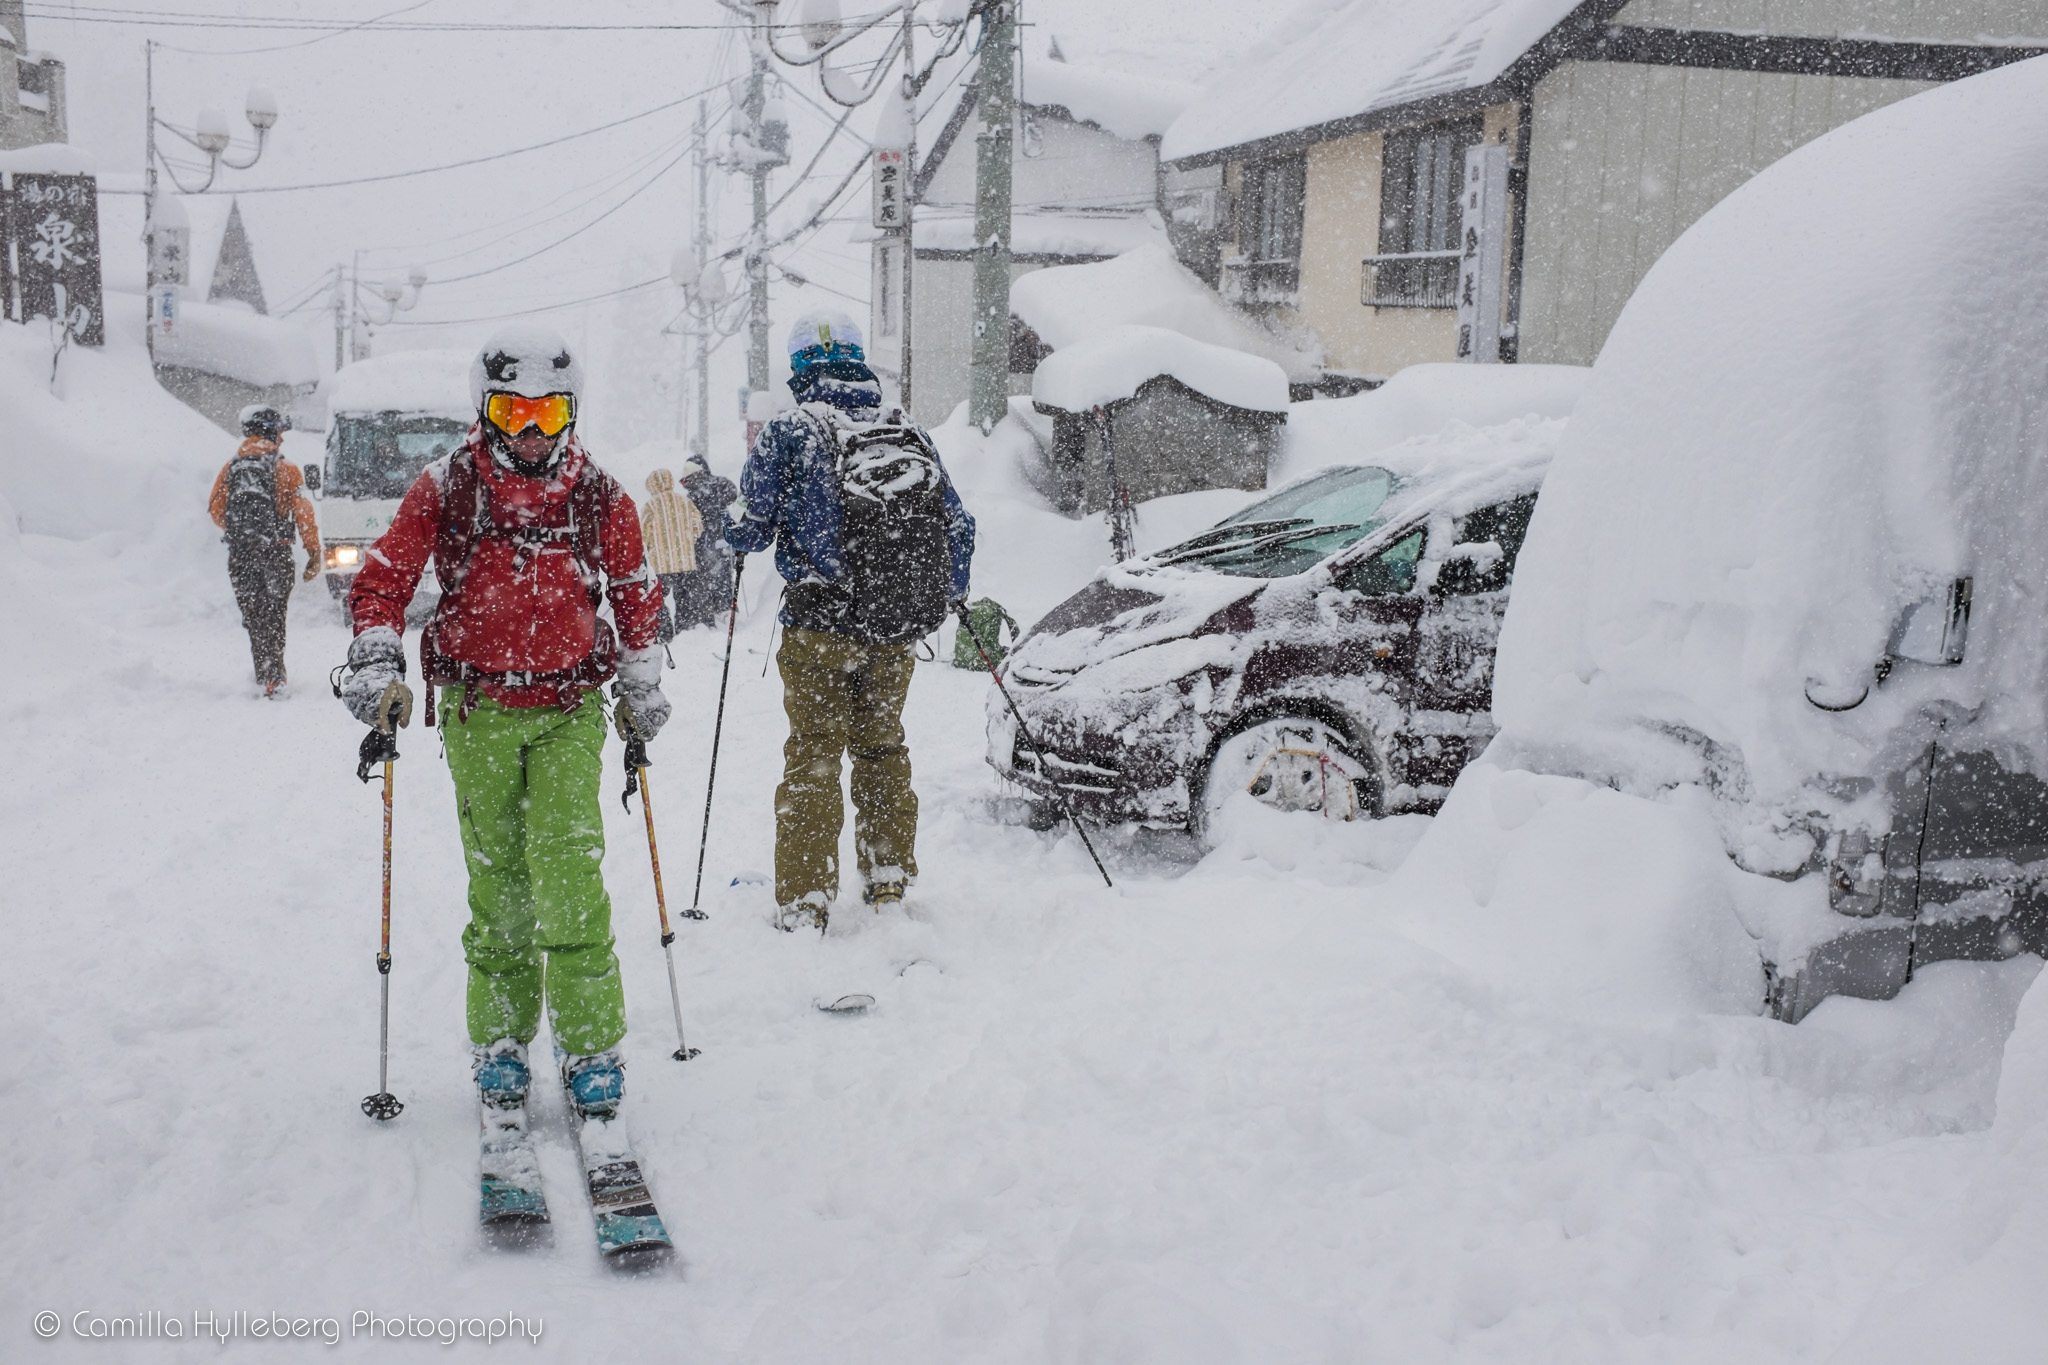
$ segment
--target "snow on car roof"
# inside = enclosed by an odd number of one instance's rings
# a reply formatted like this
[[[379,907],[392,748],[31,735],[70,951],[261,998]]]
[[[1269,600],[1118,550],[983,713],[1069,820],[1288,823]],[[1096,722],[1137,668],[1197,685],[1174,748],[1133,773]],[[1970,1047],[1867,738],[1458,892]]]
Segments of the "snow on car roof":
[[[1165,375],[1218,402],[1248,410],[1285,414],[1289,406],[1288,378],[1280,366],[1263,357],[1202,342],[1164,328],[1132,324],[1112,327],[1056,351],[1040,363],[1033,380],[1033,398],[1036,403],[1074,413],[1131,398],[1143,384]]]
[[[1496,706],[1505,734],[1598,763],[1652,763],[1645,727],[1683,727],[1738,758],[1758,802],[1797,802],[1813,775],[1881,772],[1884,739],[1937,699],[1971,708],[1975,735],[2041,759],[2048,728],[2048,619],[2039,598],[2048,577],[2048,128],[2048,59],[2034,59],[1917,95],[1841,127],[1780,160],[1711,209],[1650,271],[1616,324],[1571,423],[1531,530],[1500,651]],[[1966,659],[1956,668],[1900,667],[1854,711],[1824,714],[1804,699],[1809,680],[1844,689],[1869,684],[1902,612],[1972,575],[1976,601]]]
[[[390,411],[425,413],[468,421],[477,415],[470,402],[469,371],[474,354],[468,350],[434,349],[390,353],[355,362],[339,370],[327,382],[327,407],[333,414]]]

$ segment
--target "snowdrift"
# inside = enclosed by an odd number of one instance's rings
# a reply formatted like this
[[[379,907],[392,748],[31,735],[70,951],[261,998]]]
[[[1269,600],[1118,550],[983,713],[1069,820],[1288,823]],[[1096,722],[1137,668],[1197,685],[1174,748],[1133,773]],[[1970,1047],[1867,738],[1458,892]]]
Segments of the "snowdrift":
[[[1977,712],[1976,729],[2011,743],[2040,772],[2048,712],[2048,158],[2048,61],[2034,60],[1926,93],[1847,125],[1784,158],[1708,213],[1657,263],[1626,308],[1595,368],[1532,525],[1500,649],[1496,707],[1505,739],[1524,745],[1538,766],[1672,783],[1702,779],[1705,753],[1715,754],[1722,786],[1781,809],[1811,798],[1810,778],[1871,773],[1885,735],[1937,696]],[[1969,657],[1956,669],[1901,669],[1854,712],[1826,715],[1804,699],[1809,681],[1837,688],[1869,680],[1901,613],[1964,574],[1976,579]],[[1653,745],[1654,732],[1688,734],[1689,744]]]

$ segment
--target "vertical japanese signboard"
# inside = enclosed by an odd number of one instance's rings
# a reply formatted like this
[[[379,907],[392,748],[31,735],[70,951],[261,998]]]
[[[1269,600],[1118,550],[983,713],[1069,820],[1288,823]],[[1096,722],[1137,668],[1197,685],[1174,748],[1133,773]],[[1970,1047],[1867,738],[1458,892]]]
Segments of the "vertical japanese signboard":
[[[100,236],[95,179],[91,176],[15,172],[5,220],[13,240],[22,321],[44,316],[61,321],[73,341],[98,346],[104,342]]]
[[[873,197],[873,227],[880,229],[900,229],[907,224],[906,170],[906,153],[901,149],[876,148],[872,169]]]
[[[1506,249],[1509,149],[1501,145],[1480,144],[1467,148],[1460,204],[1462,217],[1457,295],[1457,358],[1464,362],[1497,363],[1501,358],[1503,275]]]

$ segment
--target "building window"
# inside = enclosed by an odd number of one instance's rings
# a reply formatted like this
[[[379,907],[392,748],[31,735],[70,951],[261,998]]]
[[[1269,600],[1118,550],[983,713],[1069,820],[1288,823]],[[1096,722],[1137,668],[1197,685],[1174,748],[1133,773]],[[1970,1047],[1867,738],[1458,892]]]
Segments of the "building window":
[[[1269,303],[1291,301],[1297,292],[1305,199],[1305,162],[1297,156],[1248,164],[1242,169],[1238,205],[1238,259],[1229,266],[1229,292],[1240,302]]]
[[[1466,149],[1483,139],[1481,123],[1477,118],[1445,124],[1390,130],[1384,137],[1379,254],[1365,260],[1364,302],[1374,306],[1453,308],[1456,304],[1461,216],[1459,204]]]

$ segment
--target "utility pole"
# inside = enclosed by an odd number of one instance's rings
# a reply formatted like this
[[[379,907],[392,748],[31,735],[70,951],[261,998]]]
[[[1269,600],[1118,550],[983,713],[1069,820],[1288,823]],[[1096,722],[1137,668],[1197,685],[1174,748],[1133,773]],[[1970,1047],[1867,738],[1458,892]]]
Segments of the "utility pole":
[[[695,221],[693,258],[702,270],[710,260],[712,241],[708,207],[709,163],[706,104],[701,99],[697,106],[694,130],[695,162]],[[695,418],[695,453],[709,459],[710,360],[712,325],[710,317],[694,317],[692,332],[696,349],[697,396]]]
[[[906,415],[912,412],[914,346],[913,298],[914,276],[914,217],[916,212],[918,163],[916,131],[918,84],[914,47],[915,0],[903,6],[902,35],[904,70],[902,93],[906,116],[903,223],[899,235],[902,277],[899,296],[901,306],[899,380],[901,406]]]
[[[1015,0],[986,0],[981,9],[983,27],[976,89],[982,123],[977,139],[976,222],[973,287],[972,368],[969,413],[971,422],[985,434],[1006,414],[1008,398],[1013,126],[1015,115]]]
[[[766,97],[766,77],[770,56],[765,26],[773,12],[757,6],[753,12],[749,47],[750,67],[744,107],[749,126],[747,171],[751,185],[752,225],[745,262],[750,297],[749,320],[748,382],[750,394],[765,394],[769,387],[769,308],[766,253],[768,234],[767,157],[760,143]]]
[[[334,291],[332,305],[334,332],[334,368],[338,371],[348,363],[346,344],[348,322],[345,307],[348,290],[348,281],[346,268],[338,262],[334,268]]]

